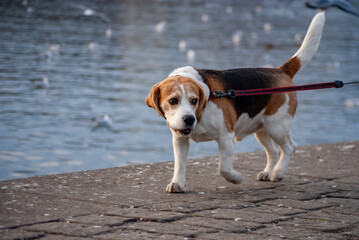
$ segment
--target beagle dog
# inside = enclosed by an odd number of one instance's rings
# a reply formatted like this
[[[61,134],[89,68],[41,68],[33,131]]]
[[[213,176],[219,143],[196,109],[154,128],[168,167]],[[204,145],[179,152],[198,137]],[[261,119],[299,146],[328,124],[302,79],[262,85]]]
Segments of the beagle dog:
[[[278,68],[242,68],[226,70],[217,70],[199,69],[189,66],[176,69],[164,80],[153,86],[146,100],[146,104],[156,110],[165,120],[172,133],[172,138],[174,154],[174,175],[172,180],[165,190],[171,193],[185,192],[185,177],[186,161],[189,149],[189,139],[199,142],[216,140],[219,150],[219,171],[226,181],[236,184],[241,183],[242,175],[232,167],[232,160],[234,141],[239,141],[250,134],[254,134],[256,138],[265,148],[267,156],[267,163],[265,169],[256,176],[259,181],[279,181],[283,179],[292,155],[295,150],[295,144],[291,138],[290,129],[297,105],[296,92],[280,93],[252,96],[244,96],[233,98],[212,98],[212,92],[219,91],[226,94],[230,89],[241,90],[293,86],[293,78],[297,71],[309,62],[316,51],[319,45],[325,20],[325,12],[318,12],[312,21],[302,44],[298,51],[286,62]]]

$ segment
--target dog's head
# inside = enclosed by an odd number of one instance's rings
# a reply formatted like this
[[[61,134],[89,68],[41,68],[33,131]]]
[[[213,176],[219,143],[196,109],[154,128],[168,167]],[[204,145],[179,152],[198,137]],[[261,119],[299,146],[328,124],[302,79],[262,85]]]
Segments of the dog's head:
[[[184,136],[189,135],[193,129],[201,119],[202,113],[207,103],[203,88],[202,86],[193,79],[189,77],[179,76],[172,76],[153,86],[149,94],[146,99],[146,104],[151,107],[157,110],[161,116],[165,118],[168,126],[177,134]]]

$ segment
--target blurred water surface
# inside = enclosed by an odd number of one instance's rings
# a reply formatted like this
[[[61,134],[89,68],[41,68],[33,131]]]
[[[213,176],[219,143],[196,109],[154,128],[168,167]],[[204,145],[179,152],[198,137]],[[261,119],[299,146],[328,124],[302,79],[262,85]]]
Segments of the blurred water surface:
[[[304,7],[304,1],[282,1],[278,0],[262,1],[185,1],[179,0],[157,1],[138,0],[104,1],[9,1],[1,0],[0,8],[0,180],[39,175],[172,160],[171,135],[164,122],[154,110],[145,107],[144,100],[153,84],[163,79],[175,68],[187,65],[203,68],[223,69],[241,67],[278,66],[285,62],[296,50],[307,29],[315,11]],[[294,140],[300,145],[354,140],[358,140],[359,128],[359,85],[353,85],[340,89],[299,92],[299,106],[292,130]],[[337,80],[350,81],[358,80],[359,63],[359,19],[335,9],[330,9],[327,14],[327,20],[321,44],[317,53],[310,64],[295,76],[296,84],[305,84]],[[197,144],[193,143],[190,150],[190,157],[217,155],[216,143],[212,142]],[[236,145],[236,152],[252,151],[262,148],[252,136]],[[102,127],[96,128],[93,119],[108,113],[113,122],[112,128]],[[48,78],[49,85],[36,87],[34,83],[42,80]]]

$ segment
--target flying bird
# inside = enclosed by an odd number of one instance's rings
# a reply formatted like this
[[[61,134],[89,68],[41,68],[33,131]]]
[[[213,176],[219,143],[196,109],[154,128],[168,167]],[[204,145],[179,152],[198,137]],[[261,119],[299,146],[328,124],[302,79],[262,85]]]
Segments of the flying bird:
[[[113,122],[109,115],[105,114],[105,115],[93,118],[93,120],[95,123],[96,124],[95,127],[96,128],[102,127],[111,129],[113,126]]]
[[[42,80],[43,81],[33,81],[34,87],[36,89],[45,89],[49,88],[50,84],[49,85],[48,77],[46,76],[44,76]]]
[[[85,16],[90,16],[99,17],[103,22],[107,24],[108,27],[107,28],[105,31],[105,34],[107,38],[110,38],[112,34],[111,25],[111,19],[109,18],[104,14],[100,12],[98,12],[94,10],[83,5],[77,5],[72,7],[80,9],[84,12],[81,13]]]
[[[320,9],[324,10],[330,7],[336,7],[346,12],[356,16],[359,17],[359,10],[352,5],[348,0],[311,0],[313,1],[308,1],[305,3],[307,7],[316,9]]]
[[[95,16],[100,18],[108,25],[112,24],[111,23],[111,20],[104,14],[96,11],[83,5],[77,5],[72,7],[77,8],[83,10],[83,13],[81,13],[85,16]]]

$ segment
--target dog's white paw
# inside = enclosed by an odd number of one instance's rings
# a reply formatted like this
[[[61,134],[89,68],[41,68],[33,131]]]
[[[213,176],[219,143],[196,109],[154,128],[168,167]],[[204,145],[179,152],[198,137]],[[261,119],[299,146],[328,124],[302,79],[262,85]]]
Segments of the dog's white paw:
[[[270,177],[270,181],[275,182],[281,181],[284,177],[285,173],[282,169],[277,169],[279,170],[274,170]]]
[[[258,173],[257,178],[258,181],[269,181],[270,179],[270,172],[266,171],[262,171]]]
[[[184,184],[180,184],[175,182],[171,182],[171,183],[167,185],[166,192],[171,193],[181,193],[185,192],[185,186]]]
[[[234,170],[228,171],[221,170],[220,173],[225,179],[227,181],[234,184],[238,184],[241,183],[242,179],[242,174]]]

